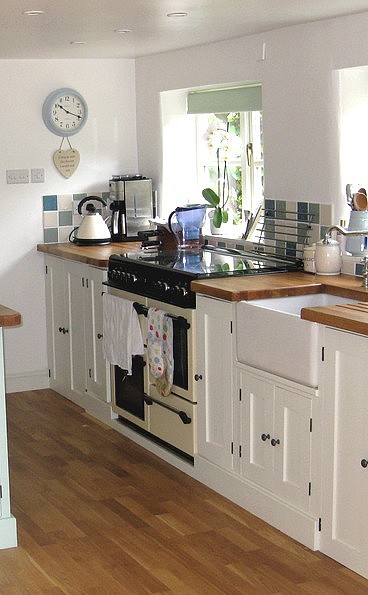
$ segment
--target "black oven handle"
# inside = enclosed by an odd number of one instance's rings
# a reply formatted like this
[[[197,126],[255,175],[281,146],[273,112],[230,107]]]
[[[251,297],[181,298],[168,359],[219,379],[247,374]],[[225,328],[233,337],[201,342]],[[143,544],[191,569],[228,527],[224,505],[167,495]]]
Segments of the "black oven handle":
[[[178,415],[183,423],[184,424],[190,424],[192,420],[191,419],[184,411],[180,410],[177,409],[169,405],[151,397],[145,395],[144,398],[145,403],[149,406],[155,403],[165,408]]]
[[[169,313],[166,313],[166,315],[176,321],[179,325],[184,327],[184,328],[188,329],[190,328],[190,324],[188,322],[184,317],[180,316],[176,316]],[[135,310],[136,310],[138,314],[142,314],[147,317],[149,309],[148,307],[141,304],[137,302],[133,302],[133,306]]]

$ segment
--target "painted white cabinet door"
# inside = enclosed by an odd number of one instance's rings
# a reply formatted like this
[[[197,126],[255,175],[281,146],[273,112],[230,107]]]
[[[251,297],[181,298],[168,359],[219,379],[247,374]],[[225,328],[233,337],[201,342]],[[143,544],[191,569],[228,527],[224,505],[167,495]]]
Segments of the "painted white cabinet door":
[[[109,388],[109,374],[108,365],[105,360],[103,354],[103,310],[102,295],[105,290],[103,284],[107,277],[107,271],[89,266],[85,283],[86,288],[85,297],[85,339],[86,359],[87,381],[87,392],[94,395],[103,401],[111,402],[111,396]]]
[[[325,553],[357,572],[368,578],[368,435],[368,338],[354,334],[326,328],[323,372],[324,425],[322,471],[322,486],[323,494],[320,548]]]
[[[233,358],[232,324],[233,316],[233,304],[202,296],[198,296],[197,301],[196,326],[196,378],[198,378],[198,453],[208,460],[226,469],[233,469],[233,458],[232,454],[233,438],[232,413],[233,399],[233,384],[232,380]]]
[[[71,386],[71,368],[70,325],[67,286],[65,279],[64,266],[63,260],[45,255],[45,262],[46,313],[47,327],[48,356],[49,364],[50,385],[55,391],[70,394]]]
[[[238,369],[239,404],[240,410],[240,459],[241,474],[246,478],[267,489],[286,502],[303,510],[308,510],[310,502],[311,456],[311,427],[312,401],[310,395],[274,380],[269,376]]]
[[[93,396],[105,402],[110,402],[110,394],[108,378],[108,367],[103,357],[102,346],[102,294],[106,271],[78,263],[67,261],[46,255],[47,326],[50,374],[50,386],[65,396]],[[78,402],[83,406],[85,402]]]

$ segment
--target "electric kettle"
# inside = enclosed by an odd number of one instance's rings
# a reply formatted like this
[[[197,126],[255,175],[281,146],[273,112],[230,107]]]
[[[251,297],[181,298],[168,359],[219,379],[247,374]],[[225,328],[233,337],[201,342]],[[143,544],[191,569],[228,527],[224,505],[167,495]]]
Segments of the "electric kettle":
[[[107,203],[99,197],[95,196],[88,196],[81,200],[78,205],[78,213],[82,216],[82,208],[85,203],[87,203],[85,210],[86,212],[79,227],[74,228],[69,236],[69,240],[73,243],[80,245],[100,245],[109,244],[111,241],[111,235],[108,227],[102,217],[97,211],[95,205],[91,201],[97,201],[106,207]]]
[[[206,205],[200,204],[189,204],[184,206],[178,207],[169,215],[168,222],[169,229],[174,235],[176,239],[178,247],[181,250],[185,249],[194,250],[200,248],[204,242],[203,240],[202,229],[205,219],[206,211]]]

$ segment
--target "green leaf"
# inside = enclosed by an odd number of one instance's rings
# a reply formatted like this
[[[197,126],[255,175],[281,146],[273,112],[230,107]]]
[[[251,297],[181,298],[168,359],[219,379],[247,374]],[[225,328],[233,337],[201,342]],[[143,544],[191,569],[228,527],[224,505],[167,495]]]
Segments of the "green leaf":
[[[228,221],[228,213],[227,211],[223,211],[222,214],[222,221],[223,223],[227,223]]]
[[[220,207],[216,207],[213,218],[213,224],[216,228],[220,228],[222,223],[222,211]]]
[[[218,207],[220,200],[219,196],[218,195],[215,191],[210,188],[206,188],[202,190],[202,195],[209,204],[214,207]]]

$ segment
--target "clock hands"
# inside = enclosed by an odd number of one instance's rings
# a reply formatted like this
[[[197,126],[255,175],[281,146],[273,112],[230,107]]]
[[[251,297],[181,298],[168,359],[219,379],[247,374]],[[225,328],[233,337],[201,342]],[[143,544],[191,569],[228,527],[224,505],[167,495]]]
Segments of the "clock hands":
[[[65,111],[68,115],[71,115],[77,117],[79,119],[83,116],[74,113],[70,111],[65,108],[60,104],[56,104],[57,106],[58,107]]]

